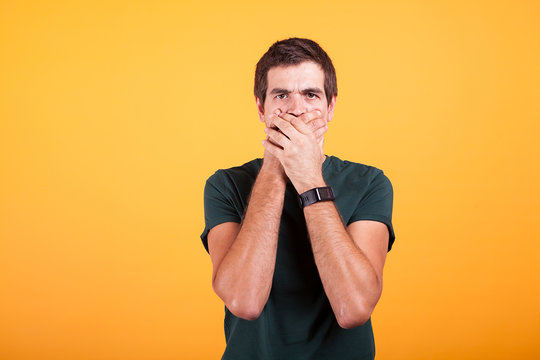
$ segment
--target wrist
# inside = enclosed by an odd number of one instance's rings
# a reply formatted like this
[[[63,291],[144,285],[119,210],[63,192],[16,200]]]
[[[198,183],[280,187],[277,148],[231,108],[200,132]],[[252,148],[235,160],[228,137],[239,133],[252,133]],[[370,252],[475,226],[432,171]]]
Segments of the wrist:
[[[326,187],[327,185],[324,180],[322,176],[316,178],[307,180],[297,184],[295,184],[295,187],[299,195],[307,191],[317,187]]]
[[[318,187],[310,189],[303,193],[298,195],[298,201],[301,209],[311,205],[321,201],[331,201],[335,200],[335,196],[332,187],[328,186],[324,187]]]
[[[263,162],[263,165],[260,170],[259,175],[261,177],[269,181],[273,182],[277,184],[286,184],[287,180],[287,178],[285,174],[281,169],[274,167],[265,166]]]

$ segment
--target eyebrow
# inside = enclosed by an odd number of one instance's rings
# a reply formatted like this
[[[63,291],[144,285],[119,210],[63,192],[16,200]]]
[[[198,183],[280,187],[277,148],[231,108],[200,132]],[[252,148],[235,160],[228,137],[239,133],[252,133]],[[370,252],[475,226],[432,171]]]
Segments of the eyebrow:
[[[316,87],[309,87],[311,88],[307,88],[300,91],[303,93],[312,93],[321,95],[323,92],[322,90]],[[273,88],[270,93],[271,95],[276,94],[289,94],[291,91],[287,89],[281,88]]]

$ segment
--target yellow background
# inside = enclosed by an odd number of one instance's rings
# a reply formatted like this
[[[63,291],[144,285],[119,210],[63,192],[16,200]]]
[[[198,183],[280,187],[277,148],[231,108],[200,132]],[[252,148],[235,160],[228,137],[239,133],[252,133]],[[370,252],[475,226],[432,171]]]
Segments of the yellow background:
[[[13,0],[0,3],[0,358],[8,360],[75,359],[219,359],[224,349],[223,304],[211,289],[211,262],[198,237],[203,229],[203,189],[205,180],[217,169],[231,167],[262,156],[263,125],[258,120],[252,91],[255,63],[274,41],[292,36],[313,38],[329,53],[336,67],[339,93],[335,115],[326,137],[325,153],[382,168],[393,183],[396,241],[385,266],[383,295],[372,317],[378,359],[532,359],[540,357],[540,280],[538,223],[540,211],[539,106],[540,3],[536,1],[287,2],[129,1],[54,1],[26,2]]]

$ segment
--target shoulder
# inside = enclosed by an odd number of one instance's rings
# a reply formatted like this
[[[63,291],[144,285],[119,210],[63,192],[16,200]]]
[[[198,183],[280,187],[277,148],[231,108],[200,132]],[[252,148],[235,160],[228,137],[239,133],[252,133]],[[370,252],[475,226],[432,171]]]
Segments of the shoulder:
[[[207,186],[209,184],[219,188],[225,188],[233,184],[242,185],[254,182],[262,165],[262,158],[256,158],[241,165],[228,168],[217,169],[206,181]]]
[[[365,184],[369,184],[383,182],[390,182],[383,170],[374,166],[348,160],[343,160],[335,156],[331,156],[331,160],[328,167],[329,176],[338,178],[349,183],[355,183],[359,182]]]

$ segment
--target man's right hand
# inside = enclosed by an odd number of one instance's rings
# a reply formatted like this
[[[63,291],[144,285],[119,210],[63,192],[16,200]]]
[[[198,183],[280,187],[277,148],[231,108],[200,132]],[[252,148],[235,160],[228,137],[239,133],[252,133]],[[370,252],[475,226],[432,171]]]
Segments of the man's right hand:
[[[265,150],[264,155],[263,164],[261,170],[267,172],[276,176],[281,180],[286,182],[287,178],[283,167],[279,159],[269,152],[270,151]],[[268,136],[265,141],[269,141]]]
[[[279,159],[269,152],[270,151],[265,150],[264,154],[263,165],[261,170],[277,176],[281,180],[286,182],[287,178],[283,167]],[[265,121],[265,124],[270,124],[271,127],[273,123],[272,121],[280,112],[280,110],[275,110],[275,112],[270,114],[267,121]],[[270,141],[268,135],[265,141]]]

